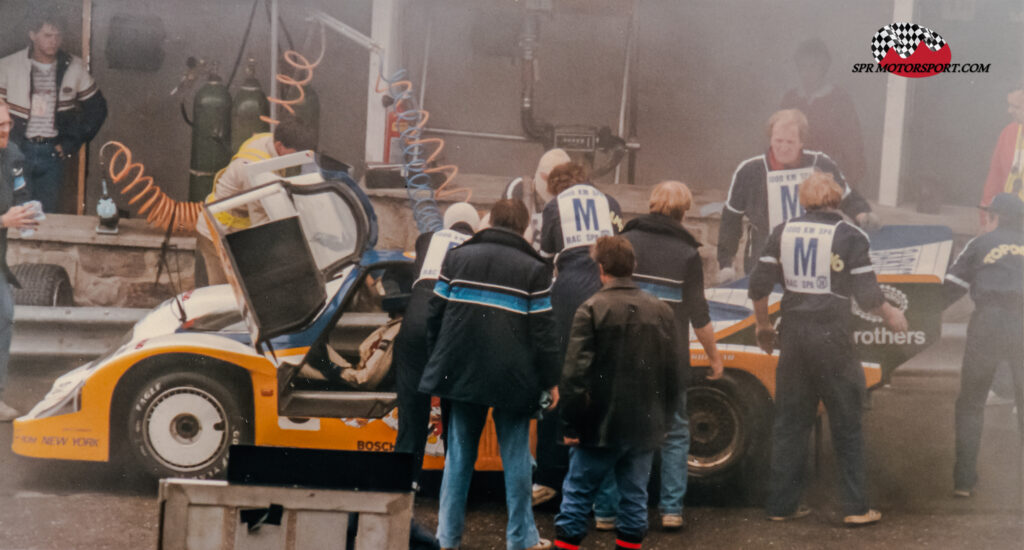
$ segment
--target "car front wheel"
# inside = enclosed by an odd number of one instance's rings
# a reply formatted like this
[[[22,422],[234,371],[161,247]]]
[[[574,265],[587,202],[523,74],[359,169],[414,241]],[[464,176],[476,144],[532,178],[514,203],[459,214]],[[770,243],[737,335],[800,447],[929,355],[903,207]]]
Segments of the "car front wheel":
[[[165,375],[143,384],[132,398],[128,421],[128,437],[133,457],[143,470],[157,477],[212,478],[225,476],[228,451],[230,445],[251,442],[251,430],[237,399],[220,379],[196,373],[179,372]]]

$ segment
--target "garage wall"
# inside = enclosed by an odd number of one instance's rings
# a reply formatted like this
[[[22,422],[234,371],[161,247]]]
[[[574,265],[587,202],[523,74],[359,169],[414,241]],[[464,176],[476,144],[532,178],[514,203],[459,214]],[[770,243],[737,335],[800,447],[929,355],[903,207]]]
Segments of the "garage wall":
[[[850,74],[852,64],[870,62],[869,38],[891,20],[892,0],[839,1],[793,0],[785,2],[690,0],[644,0],[640,3],[638,57],[635,81],[638,98],[639,184],[650,184],[665,178],[679,178],[700,189],[726,190],[736,163],[760,152],[767,146],[762,124],[797,80],[791,56],[798,42],[817,35],[829,44],[833,61],[829,78],[852,95],[861,120],[869,170],[860,190],[870,197],[876,196],[886,84],[890,76]],[[98,192],[98,145],[112,138],[126,143],[166,191],[178,198],[186,196],[190,132],[178,112],[179,98],[168,95],[182,75],[188,55],[216,61],[225,77],[230,70],[252,5],[249,0],[174,0],[93,0],[93,71],[111,105],[111,115],[90,152],[88,209],[92,212]],[[401,9],[404,62],[418,93],[427,25],[433,25],[425,103],[432,126],[519,135],[520,72],[515,57],[522,1],[418,0]],[[625,0],[554,0],[557,10],[542,21],[536,101],[536,117],[554,123],[617,127],[628,12]],[[988,154],[1005,119],[1005,87],[1019,76],[1019,59],[993,59],[993,73],[951,84],[946,75],[912,83],[911,132],[926,132],[943,147],[909,146],[904,176],[907,187],[928,180],[949,202],[965,202],[973,194],[959,188],[984,178]],[[364,151],[367,53],[351,43],[331,35],[325,60],[313,80],[322,102],[322,145],[328,153],[359,166]],[[167,32],[164,64],[156,73],[108,69],[104,52],[114,14],[157,15]],[[540,145],[448,137],[446,157],[464,172],[513,176],[533,172]],[[998,14],[954,23],[935,1],[920,9],[921,22],[944,34],[955,50],[980,57],[992,46],[981,39],[992,22],[1007,36],[1019,36],[1020,21],[1000,14],[1012,8],[1010,0],[977,0],[980,12]],[[305,7],[316,6],[368,33],[372,0],[292,0],[281,3],[287,27],[300,45],[312,27],[304,19]],[[25,44],[19,20],[28,0],[7,0],[0,4],[0,55]],[[247,53],[257,58],[260,81],[267,83],[269,24],[260,4]],[[81,3],[62,2],[74,27]],[[72,28],[67,41],[72,51],[80,33]]]

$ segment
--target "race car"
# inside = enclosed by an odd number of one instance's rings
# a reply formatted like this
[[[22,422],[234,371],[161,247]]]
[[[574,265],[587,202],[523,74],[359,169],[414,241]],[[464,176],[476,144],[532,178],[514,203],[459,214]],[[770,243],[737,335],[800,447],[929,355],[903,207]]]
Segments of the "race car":
[[[413,279],[412,258],[400,251],[377,251],[368,246],[374,222],[351,179],[323,180],[310,153],[299,153],[250,165],[252,190],[207,206],[207,214],[231,284],[196,289],[170,299],[139,321],[114,350],[59,377],[43,400],[14,423],[12,449],[18,454],[37,458],[99,461],[125,456],[136,469],[161,477],[222,477],[231,444],[391,452],[397,424],[396,396],[387,375],[374,387],[355,387],[333,377],[307,375],[336,372],[344,363],[359,364],[358,345],[371,329],[400,314]],[[723,352],[727,376],[715,382],[703,379],[708,361],[694,338],[690,350],[695,372],[688,396],[692,443],[688,466],[696,484],[744,478],[766,463],[777,355],[767,356],[755,346],[753,316],[743,280],[726,287],[707,289],[716,336]],[[872,236],[873,256],[888,299],[906,312],[912,331],[902,335],[891,334],[870,315],[858,310],[856,337],[870,387],[877,385],[897,366],[939,338],[941,302],[938,297],[953,242],[948,227],[922,227],[888,227]],[[269,222],[230,234],[213,222],[217,214],[258,200],[269,217]],[[481,442],[477,470],[502,469],[492,425]],[[437,470],[444,463],[436,416],[424,467]],[[276,174],[290,167],[307,172],[290,178]],[[771,298],[773,316],[781,293]]]

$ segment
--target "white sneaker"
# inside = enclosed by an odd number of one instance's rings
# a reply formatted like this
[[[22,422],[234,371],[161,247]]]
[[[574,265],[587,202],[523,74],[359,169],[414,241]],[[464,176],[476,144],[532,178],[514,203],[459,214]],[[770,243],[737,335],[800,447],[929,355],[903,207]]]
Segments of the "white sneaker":
[[[12,407],[8,405],[4,402],[0,400],[0,422],[10,422],[17,418],[21,416],[21,413]]]
[[[986,406],[1002,406],[1007,405],[1014,404],[1015,400],[1012,398],[1005,398],[998,395],[994,391],[990,390],[987,397],[986,402]]]
[[[532,505],[537,506],[551,500],[557,495],[557,491],[550,487],[538,484],[533,484],[532,489]]]

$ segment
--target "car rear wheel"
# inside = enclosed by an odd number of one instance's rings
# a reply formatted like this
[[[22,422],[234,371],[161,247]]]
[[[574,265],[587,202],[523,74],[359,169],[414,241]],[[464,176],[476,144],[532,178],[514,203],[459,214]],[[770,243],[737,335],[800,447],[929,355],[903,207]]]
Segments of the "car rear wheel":
[[[230,445],[251,442],[251,431],[238,400],[220,379],[196,373],[179,372],[165,375],[143,384],[132,397],[128,421],[128,438],[133,457],[143,470],[158,477],[212,478],[225,476],[228,451]]]
[[[724,484],[740,484],[744,494],[753,495],[762,494],[766,483],[772,409],[766,392],[754,381],[732,374],[727,374],[720,380],[707,380],[702,373],[707,369],[701,369],[687,392],[687,407],[690,431],[690,449],[688,459],[688,469],[691,483],[700,486],[720,486]]]

